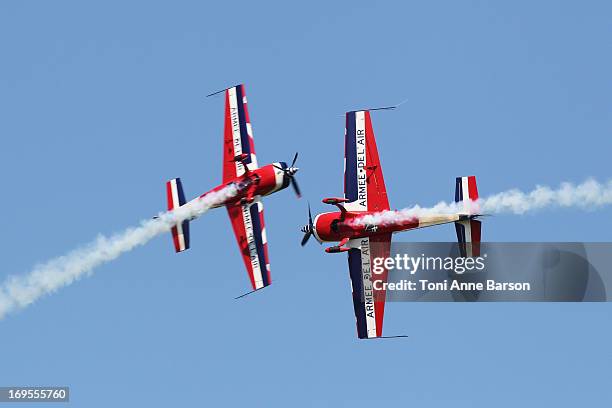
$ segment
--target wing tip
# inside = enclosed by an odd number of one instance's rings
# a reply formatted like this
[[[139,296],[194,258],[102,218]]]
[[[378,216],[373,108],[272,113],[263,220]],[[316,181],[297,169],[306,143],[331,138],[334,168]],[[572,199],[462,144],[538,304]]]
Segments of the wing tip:
[[[371,108],[359,109],[348,111],[345,113],[348,114],[359,112],[365,112],[383,110],[394,110],[399,106],[393,105],[392,106],[388,106]]]
[[[206,97],[210,97],[221,93],[226,91],[232,88],[235,88],[240,86],[244,86],[243,82],[235,85],[228,87],[227,87],[218,91],[216,91],[207,95],[206,96]]]
[[[250,291],[240,295],[234,298],[234,300],[235,300],[246,297],[247,296],[254,293],[262,290],[271,285],[267,285]]]

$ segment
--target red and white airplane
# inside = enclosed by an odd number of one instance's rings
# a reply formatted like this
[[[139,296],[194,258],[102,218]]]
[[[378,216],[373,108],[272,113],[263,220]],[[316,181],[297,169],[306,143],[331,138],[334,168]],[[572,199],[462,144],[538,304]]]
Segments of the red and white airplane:
[[[240,251],[254,291],[261,289],[271,284],[270,270],[263,207],[261,197],[271,194],[292,185],[298,197],[300,197],[300,191],[294,176],[298,169],[294,166],[297,159],[297,152],[290,167],[283,161],[259,167],[256,158],[251,124],[249,118],[244,86],[241,84],[219,92],[225,92],[225,118],[223,152],[223,183],[189,202],[186,202],[180,177],[167,182],[167,199],[169,211],[196,201],[210,193],[218,191],[229,185],[236,186],[237,194],[213,207],[226,206]],[[172,236],[176,252],[182,252],[190,248],[189,219],[172,228]]]
[[[340,210],[318,214],[313,222],[309,207],[309,224],[301,228],[305,234],[302,240],[304,246],[312,234],[320,242],[338,242],[338,244],[325,249],[327,253],[347,252],[358,338],[371,338],[382,337],[383,320],[386,294],[384,289],[374,287],[372,274],[374,257],[389,257],[392,233],[454,222],[462,256],[479,256],[479,246],[481,235],[481,223],[468,210],[464,213],[431,215],[406,220],[402,217],[402,221],[373,225],[355,222],[358,218],[368,215],[390,210],[387,194],[369,111],[363,110],[346,113],[344,198],[324,198],[323,203],[334,205]],[[455,201],[467,203],[478,198],[475,176],[456,178]],[[388,271],[376,275],[376,279],[386,283]]]

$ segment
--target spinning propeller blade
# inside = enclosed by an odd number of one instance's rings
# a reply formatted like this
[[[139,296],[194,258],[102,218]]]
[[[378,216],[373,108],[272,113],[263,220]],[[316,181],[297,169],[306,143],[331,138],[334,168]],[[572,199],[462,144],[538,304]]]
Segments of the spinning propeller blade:
[[[299,199],[301,196],[301,192],[297,182],[294,175],[299,169],[296,167],[294,167],[298,157],[298,152],[296,152],[290,166],[287,168],[283,168],[276,165],[273,165],[275,168],[284,172],[284,175],[288,177],[292,186],[294,191]]]
[[[291,176],[290,180],[294,190],[298,198],[301,198],[301,192],[299,188],[298,184],[295,178],[296,177]]]
[[[293,159],[290,167],[294,167],[295,164],[297,160],[298,156],[298,152],[297,151]]]
[[[310,206],[308,202],[308,225],[305,226],[301,229],[304,234],[304,235],[301,242],[301,246],[304,246],[308,241],[310,237],[313,233],[313,223]]]

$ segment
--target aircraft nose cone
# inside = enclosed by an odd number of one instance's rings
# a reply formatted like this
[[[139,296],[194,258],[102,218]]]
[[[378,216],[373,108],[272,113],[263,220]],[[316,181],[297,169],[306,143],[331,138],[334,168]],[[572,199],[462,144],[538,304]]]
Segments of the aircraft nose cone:
[[[295,167],[292,167],[288,169],[289,174],[293,175],[299,171],[299,168]]]
[[[311,232],[311,227],[308,225],[304,225],[300,230],[302,231],[300,232],[306,233]]]

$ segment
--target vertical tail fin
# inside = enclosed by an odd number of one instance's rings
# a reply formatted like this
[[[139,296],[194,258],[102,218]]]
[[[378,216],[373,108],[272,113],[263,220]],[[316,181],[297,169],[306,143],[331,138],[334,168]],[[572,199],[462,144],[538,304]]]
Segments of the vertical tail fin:
[[[479,196],[475,176],[466,176],[462,177],[456,177],[455,202],[463,202],[464,208],[466,214],[472,214],[472,209],[471,202],[478,200]]]
[[[478,191],[475,176],[468,176],[464,177],[456,177],[455,202],[463,202],[466,219],[455,222],[455,226],[460,252],[462,257],[476,257],[480,256],[481,229],[481,222],[473,218],[474,214],[474,210],[472,202],[478,200]]]
[[[180,178],[176,178],[168,181],[166,185],[168,209],[170,211],[184,205],[186,201],[182,185]],[[174,246],[176,252],[182,252],[190,248],[189,220],[186,220],[172,228],[171,232],[172,232]]]

